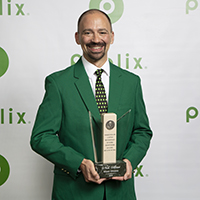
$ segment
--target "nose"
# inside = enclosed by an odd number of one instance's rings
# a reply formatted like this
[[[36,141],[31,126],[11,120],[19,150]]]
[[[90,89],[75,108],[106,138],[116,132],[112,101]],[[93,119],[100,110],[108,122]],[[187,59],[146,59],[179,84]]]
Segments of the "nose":
[[[97,43],[101,42],[100,41],[100,38],[98,33],[94,33],[93,35],[92,42]]]

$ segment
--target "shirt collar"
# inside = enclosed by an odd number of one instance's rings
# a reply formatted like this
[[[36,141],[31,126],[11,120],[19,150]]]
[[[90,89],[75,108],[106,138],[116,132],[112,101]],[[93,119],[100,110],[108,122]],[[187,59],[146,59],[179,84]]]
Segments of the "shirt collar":
[[[82,57],[82,62],[86,71],[87,74],[90,79],[94,74],[97,69],[100,69],[94,65],[86,60],[83,55]],[[110,76],[110,65],[108,61],[108,59],[101,68],[102,69],[103,69],[106,75],[109,76]]]

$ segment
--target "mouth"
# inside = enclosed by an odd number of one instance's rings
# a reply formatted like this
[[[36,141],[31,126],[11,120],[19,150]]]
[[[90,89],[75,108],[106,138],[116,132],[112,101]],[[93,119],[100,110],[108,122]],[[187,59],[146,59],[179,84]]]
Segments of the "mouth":
[[[92,53],[101,53],[104,49],[105,44],[91,44],[87,45],[87,46]]]

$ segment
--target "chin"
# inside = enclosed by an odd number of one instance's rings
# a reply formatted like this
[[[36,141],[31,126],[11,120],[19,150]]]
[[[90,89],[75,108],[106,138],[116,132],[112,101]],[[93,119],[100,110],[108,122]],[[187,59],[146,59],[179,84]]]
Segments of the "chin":
[[[106,54],[102,54],[98,56],[89,55],[89,56],[92,60],[97,61],[101,60],[105,55]]]

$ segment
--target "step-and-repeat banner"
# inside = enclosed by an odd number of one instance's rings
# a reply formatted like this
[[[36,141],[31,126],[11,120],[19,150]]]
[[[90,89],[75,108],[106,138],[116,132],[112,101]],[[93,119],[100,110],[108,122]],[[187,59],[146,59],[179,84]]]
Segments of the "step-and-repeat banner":
[[[31,0],[0,0],[0,200],[45,200],[50,199],[53,179],[53,165],[32,151],[29,144],[30,137],[37,109],[42,100],[44,93],[44,79],[50,73],[63,69],[76,62],[82,52],[80,46],[76,45],[74,37],[77,25],[77,20],[81,13],[90,8],[98,8],[108,13],[111,18],[115,34],[115,41],[109,52],[109,57],[115,64],[140,76],[142,80],[143,91],[149,118],[154,134],[149,152],[145,158],[138,167],[134,175],[136,180],[136,192],[139,200],[200,200],[200,155],[200,75],[200,0],[99,0],[47,1]]]

